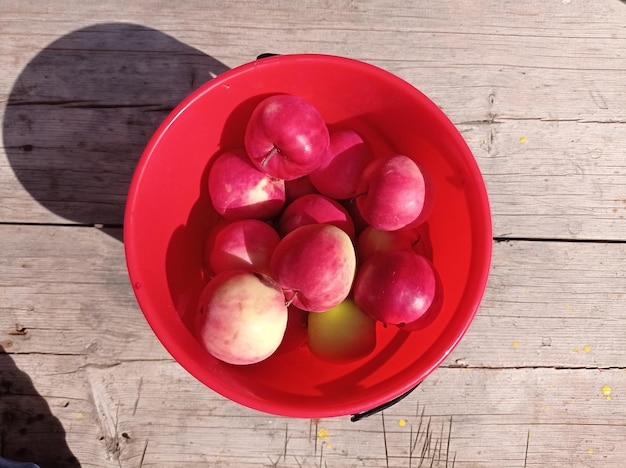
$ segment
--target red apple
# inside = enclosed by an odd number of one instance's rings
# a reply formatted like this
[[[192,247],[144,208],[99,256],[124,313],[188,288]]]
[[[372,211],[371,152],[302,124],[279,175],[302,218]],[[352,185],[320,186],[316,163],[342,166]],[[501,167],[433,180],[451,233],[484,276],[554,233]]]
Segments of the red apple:
[[[209,265],[214,273],[219,273],[223,271],[240,269],[255,272],[269,273],[269,262],[274,249],[280,240],[278,233],[268,223],[255,219],[246,219],[232,222],[222,227],[216,235],[211,247],[209,258]]]
[[[244,139],[245,147],[250,158],[258,169],[276,178],[287,180],[292,180],[307,175],[320,166],[328,148],[329,142],[329,132],[323,117],[312,103],[301,97],[290,95],[275,95],[264,99],[255,108],[247,124]]]
[[[285,192],[284,181],[272,177],[260,171],[252,165],[243,149],[234,149],[220,154],[211,167],[209,173],[209,192],[212,204],[216,211],[225,218],[229,220],[236,220],[249,218],[264,219],[270,219],[278,214],[283,208],[285,201]]]
[[[414,322],[424,315],[432,303],[435,295],[436,283],[434,268],[427,259],[412,252],[399,250],[385,252],[372,256],[361,266],[355,279],[353,292],[355,302],[360,309],[375,319],[387,324],[400,324]]]
[[[329,147],[325,160],[321,167],[309,175],[310,180],[315,188],[321,193],[337,200],[349,199],[355,196],[360,176],[367,165],[374,159],[374,155],[370,147],[356,131],[349,129],[340,129],[331,133]]]
[[[430,188],[426,186],[426,180],[423,173],[415,162],[407,156],[401,155],[395,155],[388,158],[379,158],[371,162],[363,172],[357,190],[356,201],[360,212],[367,223],[381,230],[392,231],[400,229],[417,220],[427,202]]]
[[[432,213],[434,206],[434,185],[428,172],[424,168],[420,167],[424,180],[426,191],[424,202],[424,205],[420,214],[417,218],[406,226],[399,230],[415,230],[420,228],[428,220]]]
[[[357,236],[366,228],[370,225],[365,221],[358,208],[354,198],[349,200],[340,200],[339,202],[346,210],[349,214],[352,220],[355,227],[355,231]]]
[[[402,330],[410,332],[413,331],[421,330],[431,325],[440,314],[443,306],[443,286],[439,275],[436,269],[434,269],[435,275],[435,292],[433,301],[425,313],[416,320],[412,322],[398,325]]]
[[[205,269],[213,273],[210,265],[210,255],[212,250],[215,243],[215,240],[222,228],[229,224],[229,221],[223,218],[219,218],[215,223],[211,225],[205,238],[203,255],[204,265]]]
[[[347,299],[333,309],[319,313],[310,313],[308,318],[307,343],[312,354],[323,360],[334,363],[347,363],[363,358],[370,354],[376,348],[376,321],[357,307],[352,299]]]
[[[336,201],[320,194],[307,194],[295,200],[286,207],[279,220],[278,229],[281,236],[284,236],[298,227],[308,224],[316,224],[323,223],[335,225],[341,229],[349,235],[352,240],[355,236],[355,230],[354,225],[346,209]]]
[[[285,236],[275,249],[270,262],[271,275],[283,289],[287,300],[302,310],[319,312],[328,310],[340,304],[349,294],[354,278],[356,266],[356,256],[351,239],[344,231],[330,224],[310,224],[299,227]]]
[[[372,256],[376,254],[393,250],[399,250],[412,251],[414,243],[418,237],[416,233],[412,231],[384,231],[368,226],[362,231],[357,240],[357,259],[361,264]]]
[[[315,188],[311,182],[308,176],[304,176],[299,178],[285,181],[286,201],[288,203],[290,203],[302,196],[315,193],[319,193]]]
[[[218,274],[210,281],[201,295],[202,299],[201,307],[196,320],[196,335],[205,349],[216,358],[228,363],[240,365],[257,363],[267,358],[277,350],[285,333],[288,317],[288,311],[281,288],[269,276],[241,270],[233,270]]]

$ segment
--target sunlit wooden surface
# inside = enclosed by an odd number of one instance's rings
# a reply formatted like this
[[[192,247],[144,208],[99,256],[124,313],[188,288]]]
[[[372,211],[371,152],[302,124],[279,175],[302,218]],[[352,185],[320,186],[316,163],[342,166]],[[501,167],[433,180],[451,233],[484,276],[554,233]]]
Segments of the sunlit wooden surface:
[[[0,456],[37,462],[43,467],[452,467],[622,467],[626,458],[626,323],[624,319],[626,279],[626,3],[619,0],[439,1],[183,2],[1,1],[0,6],[0,116],[2,123],[0,166]],[[412,395],[382,413],[355,423],[346,418],[310,420],[275,417],[239,406],[205,388],[173,361],[152,333],[137,306],[126,273],[122,239],[124,202],[132,171],[149,136],[179,100],[211,78],[264,52],[314,52],[347,56],[377,65],[407,80],[435,101],[457,126],[474,153],[485,178],[494,215],[493,267],[484,301],[467,335],[446,361]]]

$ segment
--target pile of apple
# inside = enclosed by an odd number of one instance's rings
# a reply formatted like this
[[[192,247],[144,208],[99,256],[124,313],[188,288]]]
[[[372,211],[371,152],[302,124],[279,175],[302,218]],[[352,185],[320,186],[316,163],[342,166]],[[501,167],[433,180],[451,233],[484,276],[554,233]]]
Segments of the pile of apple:
[[[440,308],[441,286],[423,240],[423,224],[431,212],[433,193],[429,178],[411,157],[400,154],[377,155],[359,132],[349,128],[330,128],[314,105],[302,97],[281,94],[266,98],[256,106],[249,118],[241,147],[224,151],[214,157],[208,180],[211,203],[222,218],[206,241],[205,263],[212,276],[201,295],[195,323],[196,336],[206,350],[216,358],[231,364],[250,364],[262,361],[278,351],[306,344],[314,355],[331,362],[347,362],[367,356],[376,346],[376,323],[399,326],[408,331],[421,328],[431,321]]]

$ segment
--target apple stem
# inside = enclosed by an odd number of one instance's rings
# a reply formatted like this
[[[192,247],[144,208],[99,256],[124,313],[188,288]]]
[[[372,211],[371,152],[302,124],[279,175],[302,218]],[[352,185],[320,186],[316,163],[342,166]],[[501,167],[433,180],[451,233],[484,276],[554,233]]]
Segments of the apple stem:
[[[421,235],[420,235],[411,243],[411,247],[415,247],[421,240]]]
[[[350,203],[353,204],[356,200],[358,198],[367,195],[367,192],[362,192],[364,193],[357,194],[353,196],[350,200]]]
[[[269,161],[269,159],[277,153],[280,153],[280,149],[278,147],[274,146],[272,148],[264,158],[261,162],[261,167],[265,167]]]
[[[294,291],[292,297],[285,302],[286,307],[288,307],[292,304],[295,299],[298,292],[299,291]]]

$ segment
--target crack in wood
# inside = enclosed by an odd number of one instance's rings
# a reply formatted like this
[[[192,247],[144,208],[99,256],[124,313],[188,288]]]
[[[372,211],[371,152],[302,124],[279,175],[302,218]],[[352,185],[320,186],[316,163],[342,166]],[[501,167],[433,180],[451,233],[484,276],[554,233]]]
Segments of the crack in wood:
[[[386,426],[385,425],[384,411],[381,411],[382,430],[383,434],[384,446],[386,465],[387,468],[389,468],[389,456],[387,440]]]
[[[622,371],[626,370],[626,366],[575,366],[543,365],[518,365],[502,366],[474,365],[442,364],[439,368],[450,369],[477,370],[492,370],[496,371],[503,370],[533,370],[542,369],[560,371],[568,371],[585,370],[596,371],[600,370],[609,371]]]
[[[564,243],[596,244],[626,244],[626,239],[602,239],[580,238],[540,238],[524,237],[502,236],[494,236],[493,241],[497,243],[518,242],[541,242]]]
[[[135,416],[139,402],[143,383],[143,376],[141,376],[138,386],[137,392],[137,396],[134,403],[133,408],[133,416]]]
[[[137,104],[109,103],[103,103],[88,101],[65,101],[61,100],[49,101],[44,100],[36,101],[22,101],[16,100],[8,103],[6,107],[22,107],[45,106],[55,106],[67,108],[105,109],[141,109],[151,111],[170,112],[174,109],[169,106],[164,106],[160,104],[149,103]]]
[[[528,467],[527,466],[528,455],[530,436],[530,431],[528,431],[527,436],[525,452],[524,461],[524,468]]]
[[[5,331],[5,333],[11,336],[24,336],[28,334],[29,333],[29,329],[23,325],[19,324],[15,324],[14,327],[10,328],[9,330]]]
[[[148,446],[149,441],[150,440],[146,439],[143,451],[141,457],[140,461],[139,468],[142,468],[145,458]]]

